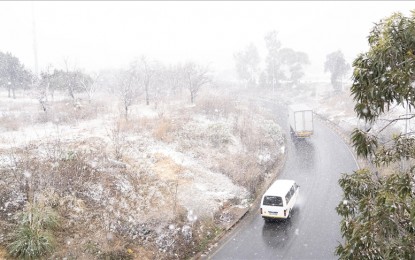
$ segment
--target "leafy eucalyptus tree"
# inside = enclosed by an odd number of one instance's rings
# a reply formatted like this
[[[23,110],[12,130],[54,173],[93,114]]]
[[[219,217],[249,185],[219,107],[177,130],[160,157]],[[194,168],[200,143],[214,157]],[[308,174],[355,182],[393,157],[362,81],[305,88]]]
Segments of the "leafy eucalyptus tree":
[[[346,61],[342,52],[339,50],[340,51],[333,52],[327,55],[326,57],[326,61],[324,65],[324,68],[325,72],[329,72],[331,75],[331,83],[335,91],[341,91],[342,89],[342,80],[346,74],[350,69],[350,66]]]
[[[266,59],[266,69],[270,84],[272,86],[272,90],[274,91],[277,84],[280,79],[281,73],[280,65],[278,61],[278,55],[279,51],[281,48],[281,43],[278,38],[277,33],[275,30],[266,34],[266,36],[264,37],[268,53]]]
[[[282,48],[281,42],[280,42],[276,31],[271,31],[264,37],[267,50],[265,74],[260,74],[260,85],[264,86],[265,85],[271,86],[272,90],[275,91],[275,88],[281,86],[284,82],[289,83],[289,85],[298,84],[301,78],[305,75],[304,71],[304,67],[310,63],[308,56],[306,53],[294,50],[290,48]],[[269,78],[263,78],[266,74]],[[263,81],[267,79],[268,82]]]
[[[234,54],[235,63],[238,74],[241,79],[245,80],[246,85],[255,86],[257,85],[257,81],[259,68],[260,59],[258,51],[255,45],[251,43],[242,51],[238,52]]]
[[[310,64],[310,62],[307,54],[303,52],[296,51],[290,48],[281,48],[278,53],[279,63],[282,70],[282,79],[289,81],[293,84],[298,84],[300,79],[305,75],[304,70],[304,66]]]
[[[27,70],[17,57],[14,56],[10,53],[6,53],[0,52],[0,86],[4,86],[8,91],[8,97],[13,96],[13,99],[16,99],[15,90],[19,88],[27,88],[31,83],[33,79],[33,75]]]
[[[344,174],[339,182],[344,192],[344,200],[337,206],[337,211],[342,218],[341,225],[341,231],[345,241],[337,247],[336,252],[340,259],[413,259],[415,252],[415,169],[414,165],[415,153],[415,138],[413,133],[396,133],[387,139],[378,138],[383,131],[397,121],[415,117],[413,111],[415,104],[415,11],[410,17],[406,17],[400,13],[396,13],[376,24],[368,37],[370,48],[368,52],[360,54],[353,62],[353,84],[351,90],[352,95],[356,103],[355,108],[358,118],[364,120],[368,126],[364,129],[355,129],[352,135],[352,141],[358,155],[365,157],[374,163],[373,169],[362,169],[350,174]],[[387,123],[381,127],[377,127],[380,123],[380,118],[394,106],[403,106],[408,112],[399,117],[387,119]],[[382,171],[389,165],[393,165],[393,172],[386,174]]]

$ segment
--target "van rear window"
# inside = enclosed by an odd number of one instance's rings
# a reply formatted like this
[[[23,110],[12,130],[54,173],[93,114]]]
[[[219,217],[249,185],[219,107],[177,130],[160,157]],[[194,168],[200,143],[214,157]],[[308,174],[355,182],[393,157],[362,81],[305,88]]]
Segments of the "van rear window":
[[[263,205],[272,206],[283,206],[283,202],[281,197],[275,196],[265,196],[263,201]]]

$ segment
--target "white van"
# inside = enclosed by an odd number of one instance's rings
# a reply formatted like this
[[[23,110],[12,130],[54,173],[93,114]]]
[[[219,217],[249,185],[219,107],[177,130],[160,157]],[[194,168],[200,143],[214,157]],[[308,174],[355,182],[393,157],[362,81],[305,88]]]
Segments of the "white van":
[[[290,213],[294,206],[298,197],[299,193],[299,186],[292,180],[278,180],[273,183],[265,193],[262,198],[260,211],[261,215],[265,220],[272,219],[282,218],[286,218],[290,217]]]

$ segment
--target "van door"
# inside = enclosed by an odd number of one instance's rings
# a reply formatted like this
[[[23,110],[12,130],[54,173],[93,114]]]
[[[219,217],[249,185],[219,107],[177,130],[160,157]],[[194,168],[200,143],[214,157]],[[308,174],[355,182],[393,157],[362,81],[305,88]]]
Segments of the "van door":
[[[298,195],[299,191],[299,187],[295,182],[288,192],[285,198],[286,199],[287,207],[288,214],[290,214],[290,212],[293,208],[296,202]]]
[[[284,208],[286,203],[285,202],[282,197],[278,196],[265,196],[263,197],[262,206],[261,204],[262,211],[261,213],[263,217],[275,218],[279,218],[284,217]]]

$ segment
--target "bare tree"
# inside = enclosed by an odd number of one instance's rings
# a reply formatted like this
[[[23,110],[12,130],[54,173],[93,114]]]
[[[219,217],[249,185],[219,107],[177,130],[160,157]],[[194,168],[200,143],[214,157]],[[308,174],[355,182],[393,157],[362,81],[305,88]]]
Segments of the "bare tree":
[[[196,97],[200,89],[204,86],[211,82],[211,78],[208,74],[208,69],[207,67],[203,67],[192,62],[189,62],[184,66],[183,71],[184,80],[188,89],[190,93],[191,103],[194,103]]]
[[[154,63],[154,67],[155,73],[153,83],[153,97],[152,97],[154,104],[155,108],[157,109],[159,104],[162,103],[164,99],[168,96],[170,91],[169,86],[169,72],[167,68],[161,63]]]
[[[50,89],[52,78],[52,73],[50,72],[51,68],[51,65],[49,65],[46,70],[47,71],[42,71],[40,74],[40,80],[38,86],[38,99],[43,111],[45,112],[47,119],[48,111],[48,96]],[[53,98],[53,93],[52,95],[52,100]]]
[[[68,58],[64,58],[64,65],[66,74],[66,78],[65,81],[69,96],[71,97],[74,102],[75,102],[76,98],[75,97],[75,85],[73,81],[73,77],[74,76],[70,75],[69,63],[69,59]]]
[[[79,69],[76,69],[76,66],[73,66],[73,69],[70,69],[69,62],[68,58],[64,58],[64,70],[55,70],[53,76],[55,88],[58,88],[67,90],[69,95],[74,103],[76,107],[78,102],[76,95],[76,93],[82,92],[86,91],[89,96],[91,93],[91,85],[93,84],[93,80],[91,76]]]
[[[82,90],[87,93],[88,98],[88,102],[91,103],[93,97],[97,90],[99,84],[98,83],[102,76],[102,74],[100,73],[95,73],[91,76],[87,77],[80,77],[79,79],[79,83]]]
[[[133,62],[128,70],[121,70],[118,76],[118,83],[119,87],[118,89],[118,93],[123,106],[125,119],[128,120],[128,116],[129,108],[140,94],[139,85],[138,80],[139,82],[139,77],[137,71],[137,63]]]
[[[149,105],[150,93],[150,87],[153,82],[156,72],[155,67],[155,63],[150,61],[144,56],[143,55],[140,59],[139,65],[139,69],[141,76],[142,83],[144,88],[146,101],[146,105]]]
[[[165,82],[170,92],[175,95],[181,93],[184,87],[184,78],[183,67],[180,63],[176,65],[171,65],[164,71],[165,75]]]

